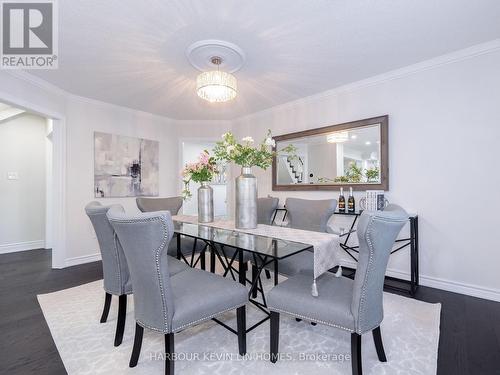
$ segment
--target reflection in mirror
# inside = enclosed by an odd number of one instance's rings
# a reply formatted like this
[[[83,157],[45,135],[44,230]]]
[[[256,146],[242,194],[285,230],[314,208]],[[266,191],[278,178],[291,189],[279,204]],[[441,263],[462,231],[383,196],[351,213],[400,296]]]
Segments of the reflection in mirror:
[[[296,156],[279,155],[277,158],[276,179],[278,185],[307,184],[340,184],[344,183],[355,184],[381,184],[380,172],[381,138],[381,124],[373,124],[367,126],[313,135],[277,142],[277,149],[282,149],[291,143],[296,149]]]

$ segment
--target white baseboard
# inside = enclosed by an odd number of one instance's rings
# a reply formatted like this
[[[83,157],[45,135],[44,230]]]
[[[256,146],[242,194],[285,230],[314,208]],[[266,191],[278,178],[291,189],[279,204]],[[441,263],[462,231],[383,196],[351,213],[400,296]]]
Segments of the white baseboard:
[[[420,276],[420,284],[425,286],[471,296],[490,300],[500,302],[500,291],[498,290],[492,289],[470,284],[456,282],[454,281],[426,276]]]
[[[100,253],[96,253],[96,254],[87,255],[78,257],[68,258],[65,261],[65,267],[69,267],[86,263],[88,263],[102,260],[101,259],[101,255]]]
[[[457,293],[466,295],[500,302],[500,291],[494,289],[481,287],[476,285],[458,282],[440,278],[427,276],[421,274],[419,277],[420,285]],[[386,274],[388,276],[394,277],[407,280],[410,280],[410,274],[399,270],[388,268]],[[356,263],[349,261],[343,261],[342,264],[347,267],[356,268]]]
[[[29,241],[17,243],[13,243],[0,245],[0,254],[4,254],[9,253],[29,250],[38,249],[44,249],[45,247],[45,241],[43,240],[39,240],[35,241]]]

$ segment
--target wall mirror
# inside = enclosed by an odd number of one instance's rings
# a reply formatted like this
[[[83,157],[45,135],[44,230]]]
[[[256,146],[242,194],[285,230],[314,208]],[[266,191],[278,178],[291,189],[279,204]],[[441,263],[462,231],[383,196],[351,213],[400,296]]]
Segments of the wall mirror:
[[[389,186],[388,177],[388,115],[298,132],[273,137],[276,142],[276,150],[280,150],[290,144],[294,145],[297,153],[293,156],[281,154],[274,158],[272,170],[273,190],[337,190],[341,187],[351,187],[355,190],[380,189],[388,190]]]

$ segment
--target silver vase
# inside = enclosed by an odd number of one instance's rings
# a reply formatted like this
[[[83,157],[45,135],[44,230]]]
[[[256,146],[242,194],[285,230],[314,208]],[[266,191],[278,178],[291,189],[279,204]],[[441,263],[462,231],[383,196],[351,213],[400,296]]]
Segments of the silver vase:
[[[242,174],[236,178],[235,197],[235,227],[239,229],[253,229],[257,227],[257,179],[252,173],[251,167],[242,167]]]
[[[206,223],[213,222],[214,220],[213,192],[213,189],[209,186],[207,182],[202,182],[200,187],[198,189],[198,222],[202,223]]]

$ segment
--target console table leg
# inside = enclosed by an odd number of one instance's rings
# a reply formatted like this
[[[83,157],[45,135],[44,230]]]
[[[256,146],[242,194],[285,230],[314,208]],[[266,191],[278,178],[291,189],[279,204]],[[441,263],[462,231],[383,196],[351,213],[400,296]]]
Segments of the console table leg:
[[[410,263],[411,284],[410,287],[410,293],[413,297],[418,287],[418,260],[417,239],[417,218],[413,216],[410,220]]]
[[[415,257],[416,277],[416,285],[418,289],[419,283],[419,235],[418,216],[416,216],[414,220],[415,220]]]

